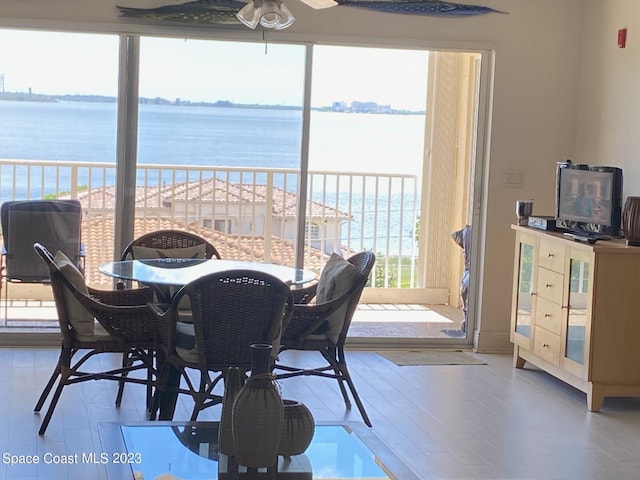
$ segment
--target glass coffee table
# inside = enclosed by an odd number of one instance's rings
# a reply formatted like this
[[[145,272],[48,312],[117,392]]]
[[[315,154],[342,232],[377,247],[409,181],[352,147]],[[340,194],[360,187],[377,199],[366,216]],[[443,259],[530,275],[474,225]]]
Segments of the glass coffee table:
[[[217,449],[218,422],[145,422],[133,424],[100,423],[99,431],[103,449],[101,453],[109,480],[151,480],[162,479],[199,480],[229,480],[252,479],[304,480],[321,479],[344,480],[418,480],[418,476],[407,467],[375,434],[372,430],[361,424],[318,424],[311,444],[304,454],[287,458],[279,457],[277,469],[260,469],[256,472],[248,472],[241,466],[237,466]]]

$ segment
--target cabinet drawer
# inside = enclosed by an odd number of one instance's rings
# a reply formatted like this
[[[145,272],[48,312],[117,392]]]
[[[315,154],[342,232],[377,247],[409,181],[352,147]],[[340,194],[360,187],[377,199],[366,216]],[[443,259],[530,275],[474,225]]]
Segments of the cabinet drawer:
[[[539,268],[536,288],[536,292],[538,296],[560,305],[562,304],[563,285],[564,277],[563,275],[545,268]]]
[[[536,355],[545,360],[556,365],[559,365],[560,357],[560,347],[561,343],[560,336],[548,331],[536,325],[535,330],[534,346],[533,350]]]
[[[565,246],[563,242],[551,240],[543,237],[540,242],[539,255],[538,259],[540,266],[556,272],[561,273],[564,271],[565,254]]]
[[[536,307],[535,322],[536,326],[540,326],[553,333],[560,335],[562,330],[562,316],[563,310],[560,304],[555,303],[541,297],[539,297],[536,302]]]

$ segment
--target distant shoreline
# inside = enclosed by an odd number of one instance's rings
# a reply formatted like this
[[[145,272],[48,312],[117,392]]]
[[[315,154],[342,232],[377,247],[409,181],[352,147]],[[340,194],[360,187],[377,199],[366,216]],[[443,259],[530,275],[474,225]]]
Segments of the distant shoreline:
[[[28,93],[10,92],[0,92],[0,101],[14,101],[44,103],[71,102],[102,103],[117,103],[117,97],[97,95],[49,95]],[[159,97],[155,98],[139,97],[139,104],[152,105],[181,106],[190,107],[208,107],[254,109],[283,110],[302,110],[302,106],[280,105],[248,104],[240,104],[222,100],[214,102],[195,102],[178,99],[172,101]],[[337,110],[328,106],[312,108],[312,110],[339,113],[359,113],[382,114],[405,115],[424,115],[425,111],[396,110],[374,111],[363,112],[361,111],[354,112],[347,110]]]

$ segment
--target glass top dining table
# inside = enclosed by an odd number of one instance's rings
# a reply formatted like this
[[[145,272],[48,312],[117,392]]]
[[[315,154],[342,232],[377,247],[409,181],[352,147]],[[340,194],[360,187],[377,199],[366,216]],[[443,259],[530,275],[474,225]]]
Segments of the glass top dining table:
[[[104,264],[99,267],[99,271],[104,274],[121,280],[136,281],[147,284],[170,286],[182,286],[205,275],[228,270],[241,269],[254,270],[270,274],[291,285],[300,285],[312,281],[316,278],[316,274],[312,271],[268,263],[252,262],[236,260],[210,259],[161,258],[159,259],[146,259],[117,261]]]

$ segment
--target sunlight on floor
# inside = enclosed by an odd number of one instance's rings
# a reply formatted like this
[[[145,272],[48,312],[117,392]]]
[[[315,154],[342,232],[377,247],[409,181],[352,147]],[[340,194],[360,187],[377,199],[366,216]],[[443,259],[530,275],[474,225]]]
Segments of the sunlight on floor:
[[[454,321],[424,305],[392,305],[380,304],[376,305],[368,304],[359,306],[354,315],[353,322],[363,321],[379,323],[384,322],[394,322],[398,321],[403,322],[426,323],[453,323]]]

